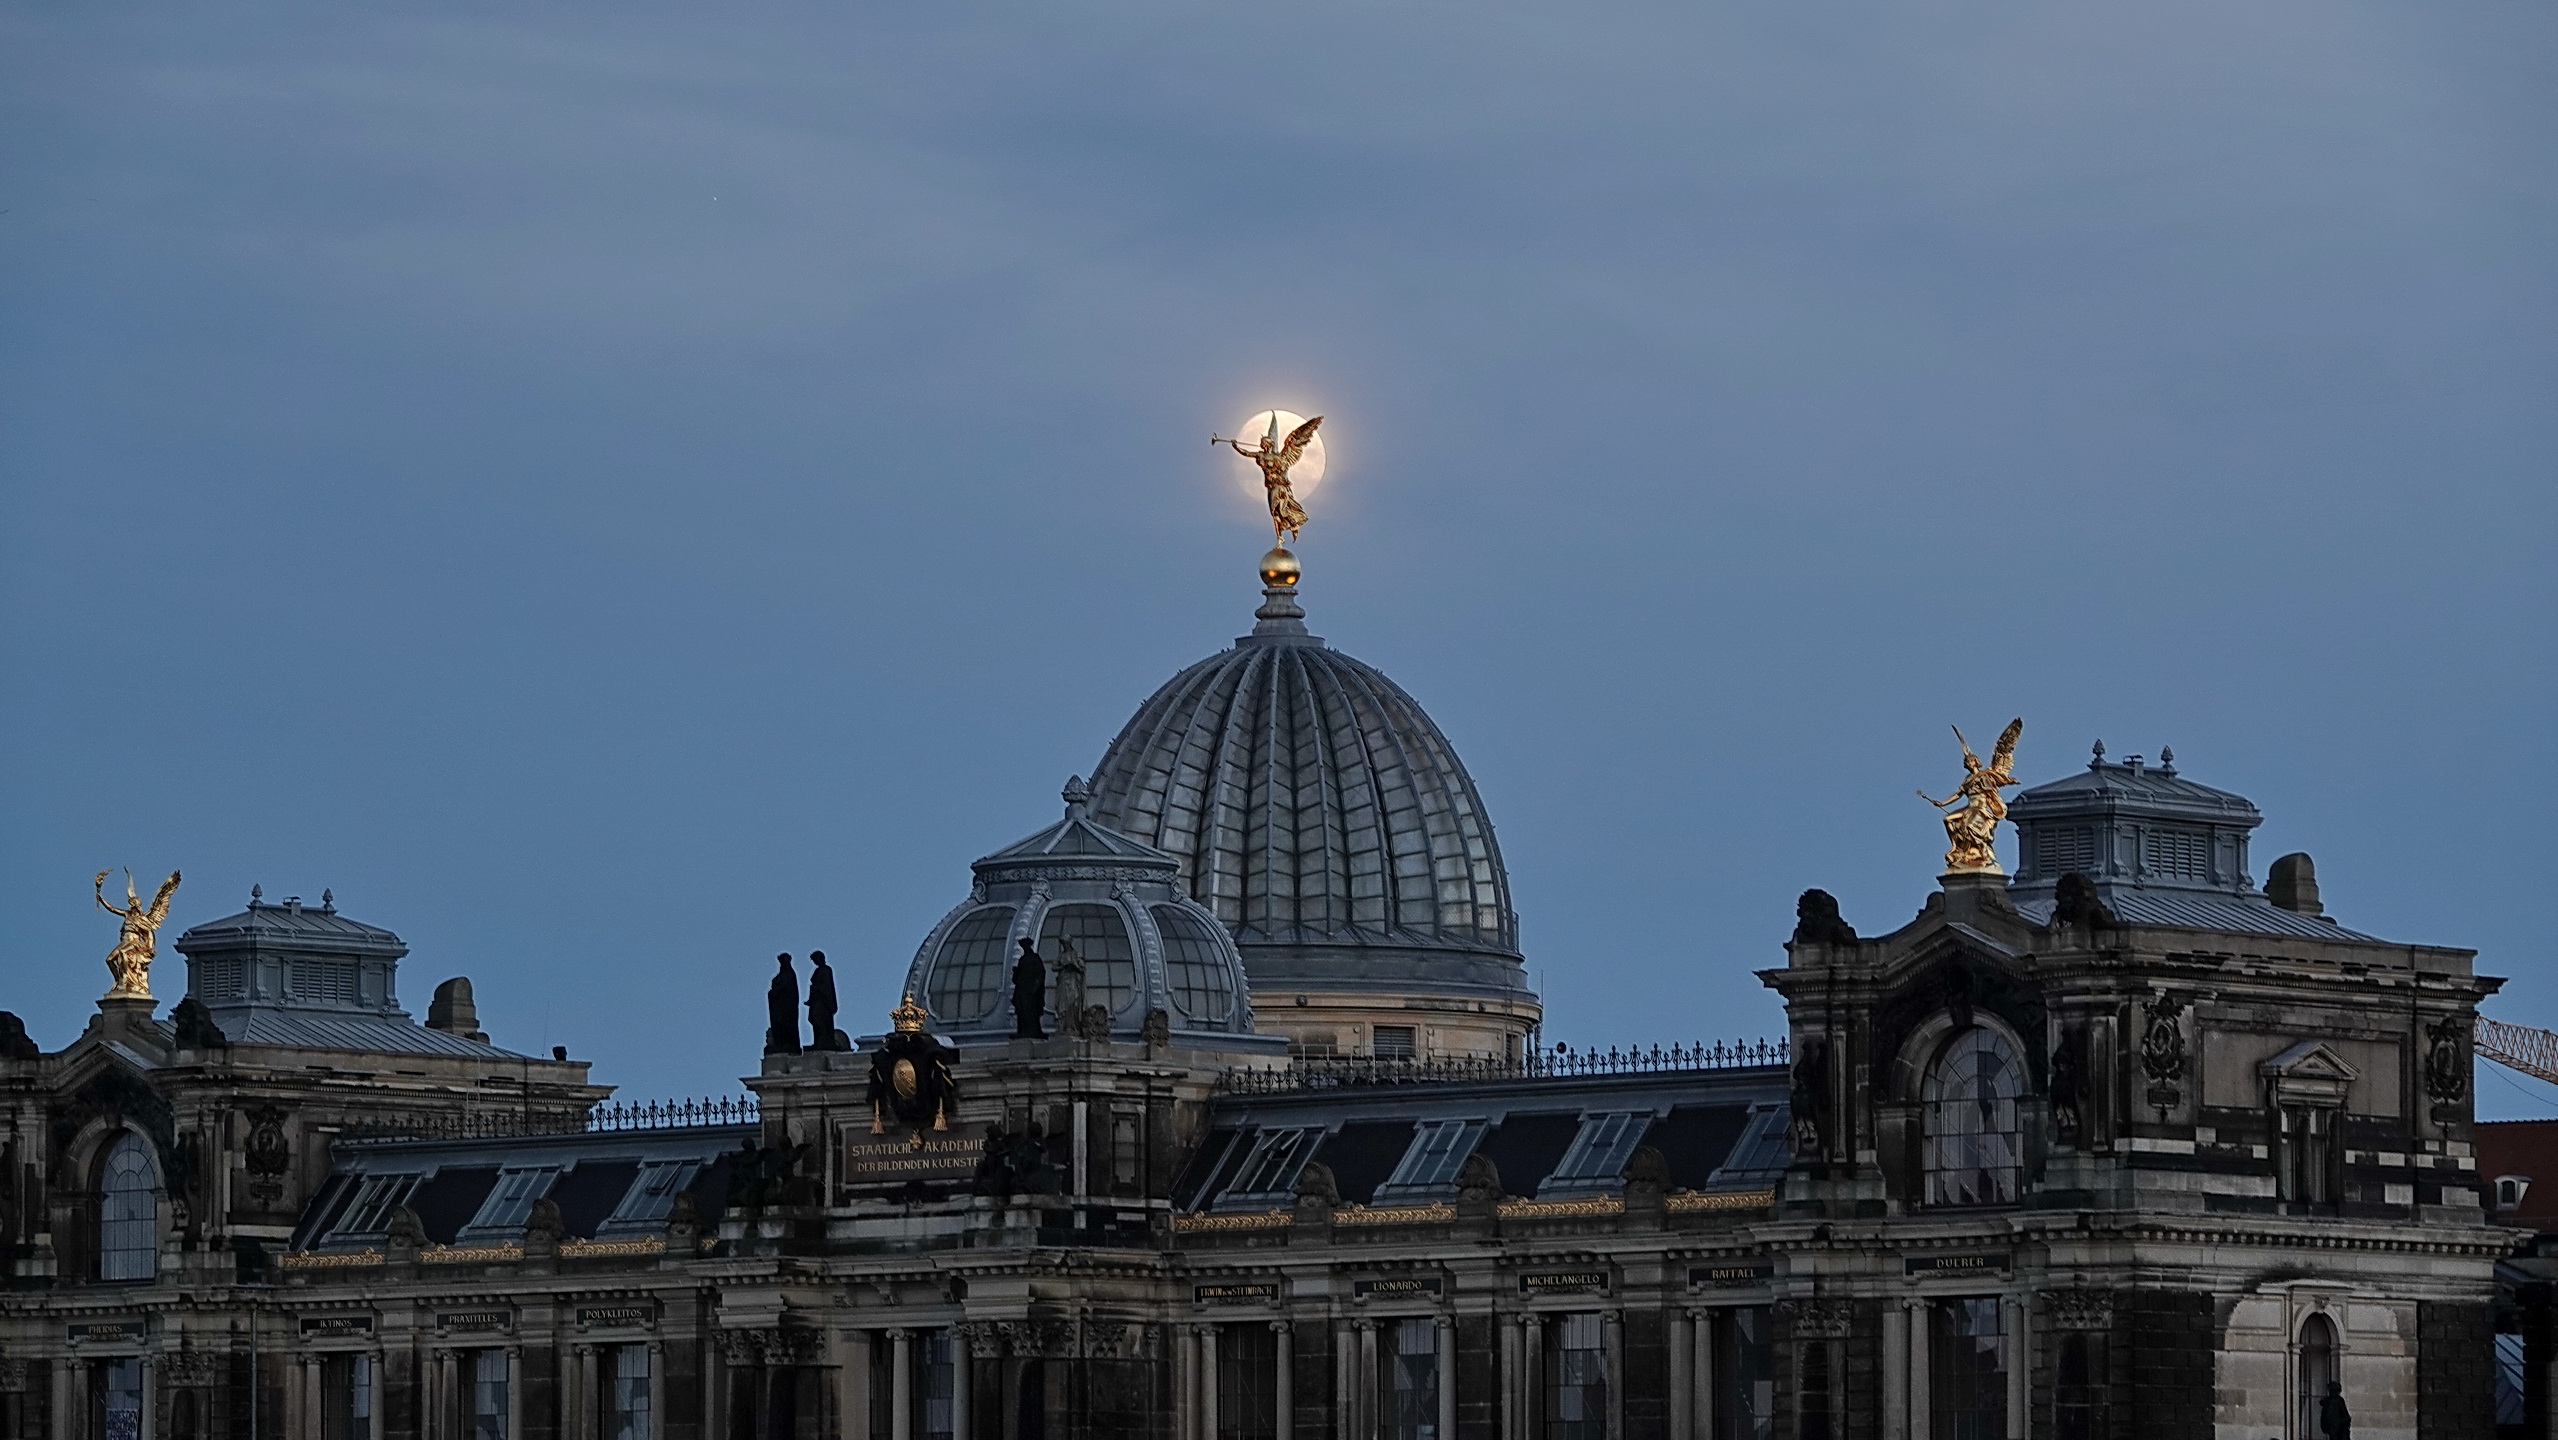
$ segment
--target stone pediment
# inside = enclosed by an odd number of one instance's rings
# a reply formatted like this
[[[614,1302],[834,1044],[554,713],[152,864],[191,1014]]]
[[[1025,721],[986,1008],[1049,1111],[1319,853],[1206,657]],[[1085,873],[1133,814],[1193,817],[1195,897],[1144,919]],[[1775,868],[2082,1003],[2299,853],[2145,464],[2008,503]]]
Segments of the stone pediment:
[[[2344,1060],[2327,1042],[2305,1039],[2259,1065],[2260,1074],[2272,1079],[2303,1081],[2327,1081],[2343,1084],[2360,1078],[2360,1070]]]

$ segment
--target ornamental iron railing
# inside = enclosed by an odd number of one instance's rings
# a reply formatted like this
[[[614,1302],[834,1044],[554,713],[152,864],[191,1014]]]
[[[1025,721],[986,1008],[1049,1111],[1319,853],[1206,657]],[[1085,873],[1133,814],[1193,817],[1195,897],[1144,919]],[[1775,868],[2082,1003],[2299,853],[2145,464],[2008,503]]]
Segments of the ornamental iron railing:
[[[511,1138],[515,1137],[748,1125],[758,1122],[758,1100],[751,1095],[610,1103],[576,1110],[501,1108],[491,1107],[460,1111],[369,1115],[348,1121],[338,1136],[343,1141]]]
[[[1705,1044],[1574,1050],[1567,1045],[1535,1050],[1518,1060],[1484,1057],[1405,1058],[1391,1057],[1300,1057],[1281,1068],[1234,1068],[1221,1077],[1216,1088],[1227,1093],[1281,1093],[1339,1088],[1541,1080],[1588,1076],[1694,1072],[1782,1066],[1788,1062],[1788,1042],[1781,1038]]]

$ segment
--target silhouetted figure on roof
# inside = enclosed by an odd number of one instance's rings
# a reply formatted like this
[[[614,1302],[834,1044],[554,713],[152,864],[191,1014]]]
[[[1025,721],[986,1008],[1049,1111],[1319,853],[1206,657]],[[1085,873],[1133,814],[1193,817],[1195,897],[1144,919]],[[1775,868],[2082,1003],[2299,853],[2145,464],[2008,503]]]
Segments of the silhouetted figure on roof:
[[[812,969],[808,983],[806,1009],[810,1025],[809,1048],[822,1051],[850,1049],[848,1039],[834,1026],[838,1005],[833,974],[823,951],[811,951],[810,958]]]
[[[1046,967],[1030,938],[1018,940],[1019,954],[1012,972],[1012,1006],[1016,1021],[1015,1038],[1045,1039],[1042,1019],[1046,1004]]]
[[[768,988],[768,1031],[765,1046],[765,1054],[799,1054],[802,1049],[798,1033],[799,988],[791,954],[783,953],[777,956],[777,971]]]

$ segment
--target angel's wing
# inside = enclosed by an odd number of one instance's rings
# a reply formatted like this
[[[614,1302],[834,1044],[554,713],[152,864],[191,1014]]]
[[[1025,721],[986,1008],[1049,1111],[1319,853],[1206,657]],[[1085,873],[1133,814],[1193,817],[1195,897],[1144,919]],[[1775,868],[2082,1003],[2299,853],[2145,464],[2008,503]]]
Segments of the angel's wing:
[[[1283,467],[1291,466],[1297,461],[1323,421],[1323,416],[1318,415],[1307,420],[1292,430],[1283,445],[1279,457],[1279,462]]]
[[[1967,774],[1980,769],[1979,758],[1969,745],[1958,726],[1953,726],[1953,730],[1963,751]]]
[[[166,918],[171,899],[180,882],[180,873],[174,870],[159,888],[147,913],[148,918],[155,926]]]
[[[2022,732],[2022,721],[2020,716],[2012,720],[2002,733],[1994,748],[1991,764],[1992,769],[2003,774],[2010,773],[2016,746]]]

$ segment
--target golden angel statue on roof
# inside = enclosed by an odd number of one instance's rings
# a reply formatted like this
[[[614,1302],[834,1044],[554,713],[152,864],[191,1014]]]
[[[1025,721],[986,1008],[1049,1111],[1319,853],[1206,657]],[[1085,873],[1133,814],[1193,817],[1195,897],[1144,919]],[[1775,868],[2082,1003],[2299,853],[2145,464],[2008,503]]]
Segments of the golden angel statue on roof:
[[[2023,730],[2021,717],[2011,721],[1995,744],[1991,758],[1985,765],[1955,726],[1967,773],[1954,794],[1940,801],[1919,790],[1919,796],[1946,813],[1942,818],[1951,844],[1945,858],[1947,873],[2003,874],[1994,850],[1998,822],[2005,818],[2008,810],[1998,790],[2018,784],[2012,773],[2015,748]]]
[[[1289,473],[1302,457],[1325,417],[1315,416],[1299,424],[1282,439],[1278,430],[1278,412],[1272,411],[1267,431],[1256,447],[1248,449],[1241,440],[1212,435],[1211,443],[1228,445],[1261,470],[1277,544],[1284,545],[1293,541],[1308,517],[1290,485]]]
[[[154,935],[166,917],[173,894],[180,884],[180,872],[173,870],[147,907],[140,902],[128,868],[126,875],[127,902],[122,907],[105,900],[103,883],[111,871],[98,871],[94,883],[97,906],[121,919],[119,939],[105,961],[113,982],[106,999],[151,999],[147,973],[156,953]]]

